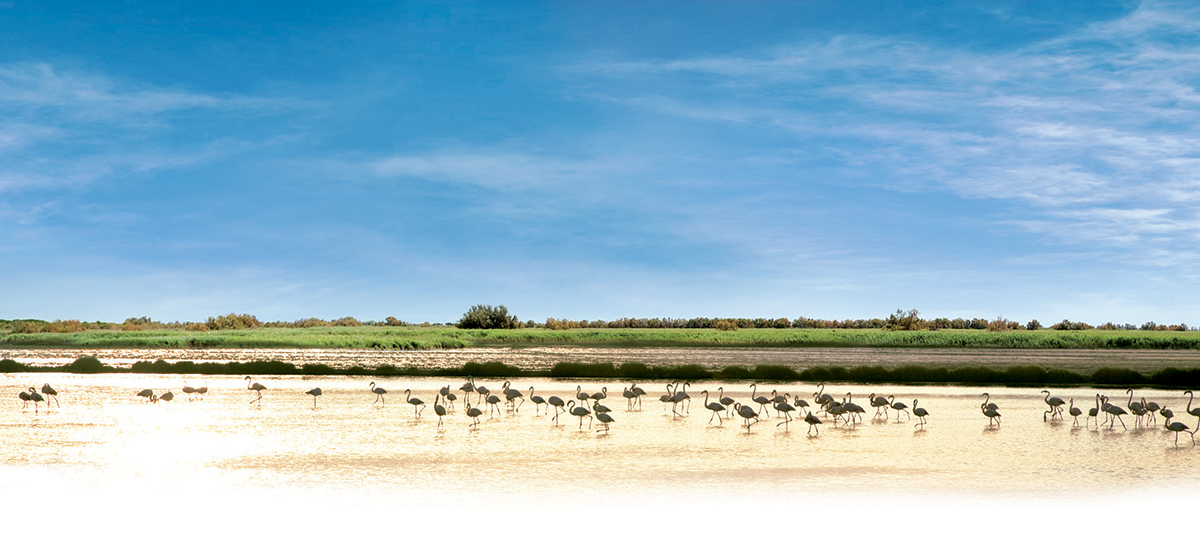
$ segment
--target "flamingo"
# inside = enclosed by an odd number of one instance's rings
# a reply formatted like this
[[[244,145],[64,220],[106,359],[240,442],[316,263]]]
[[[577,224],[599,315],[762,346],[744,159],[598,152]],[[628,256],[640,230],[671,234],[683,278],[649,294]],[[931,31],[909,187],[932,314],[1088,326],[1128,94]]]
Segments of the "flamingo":
[[[485,401],[489,404],[489,417],[492,413],[493,408],[497,414],[502,414],[499,408],[500,398],[497,396],[488,394]]]
[[[35,404],[35,414],[38,409],[38,404],[45,401],[43,396],[34,389],[34,387],[29,387],[28,389],[31,401]]]
[[[1200,420],[1200,407],[1196,408],[1190,408],[1193,400],[1193,391],[1189,389],[1183,393],[1189,395],[1189,401],[1185,409],[1189,414],[1196,417]]]
[[[476,403],[480,403],[484,401],[486,397],[490,396],[490,391],[487,387],[480,385],[475,385],[475,391],[479,396]]]
[[[369,383],[369,387],[371,392],[377,395],[376,401],[371,404],[379,403],[382,401],[385,407],[386,401],[383,396],[388,392],[384,388],[377,386],[373,381]]]
[[[791,394],[779,394],[774,388],[771,393],[772,397],[771,402],[773,407],[781,403],[786,403]],[[779,417],[779,410],[776,406],[777,413],[776,416]]]
[[[469,394],[475,391],[475,385],[474,387],[473,377],[469,377],[467,382],[460,386],[460,390],[464,392],[464,401],[469,405]]]
[[[1152,401],[1147,401],[1143,396],[1142,401],[1142,405],[1149,415],[1151,420],[1152,424],[1156,425],[1157,419],[1156,413],[1161,409],[1160,405]]]
[[[1160,409],[1159,413],[1164,419],[1164,427],[1172,420],[1174,415],[1173,411],[1168,408],[1164,407]]]
[[[566,408],[566,403],[560,397],[556,396],[551,396],[546,400],[547,404],[556,408],[556,413],[553,419],[558,426],[558,422],[557,420],[561,412],[565,412]]]
[[[205,386],[197,387],[195,390],[199,397],[199,399],[203,400],[203,398],[207,393],[209,389],[208,388],[206,384]]]
[[[612,416],[605,412],[599,410],[600,405],[598,402],[596,405],[597,410],[595,416],[596,419],[602,422],[604,429],[605,433],[608,433],[609,429],[609,424],[615,421]]]
[[[1123,429],[1127,430],[1127,426],[1124,424],[1122,416],[1128,412],[1116,405],[1109,404],[1106,411],[1110,416],[1109,424],[1111,429],[1115,427],[1112,423],[1112,419],[1120,420],[1123,426]],[[1104,404],[1107,404],[1107,397],[1103,397]]]
[[[28,405],[32,398],[31,394],[27,391],[21,391],[18,397],[22,400],[23,404],[23,409],[27,408]],[[28,390],[33,391],[32,387]],[[35,411],[36,409],[36,403],[35,405]]]
[[[163,401],[170,402],[174,399],[174,395],[172,391],[168,390],[157,398]]]
[[[1047,421],[1046,415],[1050,413],[1050,419],[1054,419],[1057,415],[1061,421],[1061,408],[1064,402],[1061,398],[1051,396],[1049,390],[1044,390],[1040,392],[1046,394],[1044,401],[1050,408],[1048,411],[1044,412],[1043,418],[1044,422]]]
[[[251,376],[248,375],[244,377],[247,382],[247,389],[253,391],[257,392],[257,398],[251,401],[251,403],[259,402],[262,398],[261,392],[267,388],[263,385],[261,383],[253,382]]]
[[[415,417],[419,417],[423,411],[425,407],[423,401],[418,398],[411,396],[411,390],[405,389],[406,401],[410,404],[414,406],[414,411]],[[420,408],[418,411],[418,406]]]
[[[665,404],[671,401],[671,398],[676,394],[673,391],[674,384],[668,383],[666,386],[667,393],[660,396],[660,402],[664,403],[664,412],[665,410]]]
[[[810,405],[806,400],[796,396],[793,401],[793,406],[806,412]]]
[[[888,417],[886,412],[891,403],[885,398],[881,396],[877,397],[875,393],[869,395],[868,402],[876,408],[876,415],[872,418],[876,418],[882,414],[883,414],[886,420]]]
[[[753,417],[755,423],[759,422],[758,413],[752,407],[745,405],[740,405],[740,403],[735,403],[734,406],[736,409],[739,416],[743,417],[748,433],[750,432],[750,428],[753,424],[749,421]]]
[[[444,406],[439,403],[439,399],[443,397],[443,396],[439,394],[435,396],[435,400],[434,405],[435,413],[438,417],[438,427],[443,426],[443,418],[447,413],[445,406]]]
[[[1188,432],[1186,425],[1180,422],[1171,422],[1169,423],[1165,422],[1167,431],[1172,431],[1176,433],[1175,441],[1176,447],[1178,444],[1178,436],[1180,432]],[[1193,446],[1197,445],[1194,436],[1195,436],[1195,430],[1188,433],[1192,436]],[[1198,429],[1200,429],[1200,425],[1198,425]]]
[[[815,429],[817,430],[817,435],[819,435],[819,428],[816,427],[823,422],[813,415],[811,411],[806,413],[804,420],[809,426],[809,435],[812,435],[812,430]]]
[[[1088,425],[1089,421],[1095,420],[1097,429],[1099,426],[1099,421],[1098,414],[1100,410],[1100,395],[1096,393],[1096,406],[1089,409],[1088,414],[1088,419],[1085,419],[1085,427]]]
[[[577,385],[576,398],[582,402],[586,402],[586,400],[591,399],[591,395],[586,392],[582,391],[581,385]]]
[[[479,423],[479,418],[482,414],[482,411],[476,407],[472,406],[468,400],[464,400],[466,408],[466,412],[467,416],[473,419],[472,427],[477,427]]]
[[[917,407],[918,399],[914,399],[913,406],[913,413],[918,417],[919,421],[919,425],[923,427],[927,423],[925,418],[930,413],[924,408]]]
[[[607,397],[607,387],[602,387],[602,391],[591,395],[590,398],[595,401],[599,401]]]
[[[633,402],[637,399],[638,395],[634,391],[629,388],[623,388],[622,396],[627,399],[627,411],[633,410]]]
[[[718,400],[720,404],[726,408],[726,417],[730,417],[732,407],[735,402],[734,398],[723,396],[723,387],[718,387],[719,395]]]
[[[843,404],[835,401],[830,401],[824,408],[827,414],[831,414],[834,415],[834,426],[836,427],[838,418],[841,418],[844,425],[849,424],[849,420],[841,416],[847,413],[847,412],[843,406]]]
[[[852,395],[848,391],[846,397],[843,401],[842,408],[850,415],[851,419],[861,423],[861,415],[865,413],[865,409],[858,405],[852,402]]]
[[[136,394],[136,396],[143,398],[144,401],[148,401],[155,397],[154,391],[151,389],[143,389]]]
[[[983,393],[982,395],[986,398],[984,403],[981,406],[981,410],[985,416],[989,417],[989,427],[994,424],[999,426],[1001,413],[998,411],[998,407],[994,404],[990,404],[990,397],[989,393]]]
[[[41,389],[41,393],[53,398],[55,401],[56,406],[62,407],[61,406],[57,398],[58,392],[47,383],[44,383]],[[49,405],[48,399],[46,404]]]
[[[686,387],[691,383],[683,383],[683,389],[678,391],[670,397],[669,401],[673,404],[672,411],[676,416],[683,416],[675,410],[678,404],[686,400],[689,403],[688,408],[690,408],[690,397],[686,392]],[[687,409],[685,409],[684,414],[687,414]],[[680,388],[677,385],[676,388]]]
[[[1126,391],[1129,395],[1127,403],[1128,408],[1135,416],[1135,427],[1141,427],[1143,418],[1146,412],[1142,405],[1141,401],[1133,402],[1133,389],[1131,388]]]
[[[457,399],[457,395],[452,392],[445,396],[445,400],[448,404],[447,410],[454,410],[454,403]]]
[[[829,403],[833,402],[833,398],[829,394],[823,393],[825,385],[823,382],[819,383],[817,392],[813,394],[814,399],[817,405],[823,407]]]
[[[572,407],[575,403],[574,399],[567,402],[567,407],[572,415],[579,417],[579,428],[582,432],[582,421],[585,416],[589,418],[589,430],[592,424],[591,412],[584,406]]]
[[[776,425],[786,425],[785,429],[790,426],[791,419],[790,412],[797,410],[785,400],[782,402],[776,402],[773,407],[779,412],[783,413],[785,417],[785,421]]]
[[[317,397],[323,394],[321,388],[316,387],[305,392],[305,394],[313,396],[314,410],[317,406]]]
[[[540,410],[540,406],[546,404],[546,400],[540,396],[534,395],[534,388],[532,385],[529,389],[530,395],[529,400],[535,403],[535,413]]]
[[[708,389],[701,392],[704,396],[704,407],[714,412],[713,413],[708,423],[711,424],[711,420],[715,417],[719,420],[719,425],[723,425],[723,421],[721,418],[719,412],[727,410],[721,403],[714,401],[710,402]]]
[[[191,400],[194,399],[195,388],[188,385],[186,379],[182,388],[182,392]]]
[[[751,400],[759,404],[758,412],[761,413],[764,408],[772,401],[765,396],[756,396],[756,382],[751,384],[752,393]]]
[[[1069,412],[1073,417],[1073,426],[1078,426],[1078,416],[1082,415],[1082,411],[1078,408],[1073,405],[1073,397],[1070,400]]]
[[[636,387],[636,383],[631,383],[631,390],[636,396],[637,401],[639,410],[641,409],[642,400],[642,396],[646,394],[645,390],[640,387]]]
[[[888,398],[890,408],[897,411],[897,419],[899,422],[899,415],[903,411],[910,420],[911,416],[908,411],[907,404],[895,400],[895,395],[889,395]]]
[[[519,408],[525,401],[525,399],[520,391],[510,387],[510,383],[506,381],[503,387],[503,391],[507,404],[511,407],[515,406],[513,410],[515,412],[519,412]],[[515,403],[515,399],[520,399],[521,403]]]

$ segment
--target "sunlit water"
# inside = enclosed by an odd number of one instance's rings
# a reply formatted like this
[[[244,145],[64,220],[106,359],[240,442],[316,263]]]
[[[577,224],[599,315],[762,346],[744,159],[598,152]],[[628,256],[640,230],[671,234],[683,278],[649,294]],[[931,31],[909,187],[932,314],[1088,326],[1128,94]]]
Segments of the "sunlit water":
[[[1169,517],[1187,517],[1200,499],[1200,448],[1157,425],[1138,427],[1129,415],[1123,427],[1074,427],[1068,414],[1062,422],[1044,422],[1041,389],[833,385],[824,390],[840,399],[848,393],[869,411],[860,425],[835,427],[829,417],[812,436],[799,417],[788,428],[773,413],[747,430],[737,415],[719,424],[705,408],[702,390],[724,387],[726,395],[749,404],[751,388],[743,382],[708,381],[688,387],[691,411],[679,417],[658,400],[664,383],[641,382],[649,394],[631,411],[621,393],[624,382],[517,379],[513,385],[526,395],[573,397],[577,384],[593,394],[607,385],[614,422],[606,433],[598,422],[562,414],[558,423],[528,400],[515,412],[489,413],[485,403],[478,428],[463,414],[461,380],[336,377],[263,377],[267,389],[257,405],[243,378],[221,377],[187,382],[211,388],[203,400],[190,400],[181,392],[182,378],[154,375],[73,375],[40,373],[0,375],[0,386],[12,399],[0,414],[0,485],[7,521],[31,526],[52,521],[65,532],[136,531],[200,538],[226,530],[258,531],[264,534],[342,532],[371,524],[436,525],[449,536],[478,528],[519,526],[561,533],[571,527],[593,530],[636,523],[639,533],[740,534],[802,526],[811,531],[867,533],[928,529],[949,533],[967,526],[982,537],[1007,537],[1047,526],[1064,532],[1171,531]],[[931,413],[926,428],[907,418],[874,419],[866,394],[895,395],[911,407],[914,398]],[[16,393],[47,381],[58,390],[61,406],[22,407]],[[1197,420],[1183,411],[1188,399],[1177,391],[1139,390],[1135,394],[1171,408],[1193,428]],[[440,428],[432,403],[439,387],[449,384],[460,399]],[[1095,389],[1054,389],[1084,411],[1094,406]],[[1002,426],[992,428],[979,409],[985,391],[1000,405]],[[174,389],[174,402],[144,403],[134,395],[143,388]],[[757,389],[812,398],[812,384],[767,384]],[[405,389],[429,405],[419,418],[405,401]],[[389,391],[379,405],[367,385],[372,380]],[[1106,388],[1113,401],[1125,406],[1127,393]],[[325,391],[316,404],[304,391],[319,386]],[[503,380],[479,380],[499,395]]]

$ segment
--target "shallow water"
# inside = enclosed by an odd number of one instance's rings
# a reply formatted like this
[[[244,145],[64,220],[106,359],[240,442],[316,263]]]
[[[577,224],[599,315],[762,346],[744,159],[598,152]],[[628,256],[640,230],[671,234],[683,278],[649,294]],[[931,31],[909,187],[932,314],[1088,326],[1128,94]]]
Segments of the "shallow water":
[[[774,413],[747,429],[737,415],[720,425],[703,406],[705,388],[749,403],[751,389],[747,384],[712,381],[689,386],[690,412],[678,417],[657,398],[667,390],[660,384],[642,383],[649,395],[631,411],[621,393],[623,383],[521,379],[512,382],[526,395],[573,397],[578,384],[591,394],[607,384],[614,422],[608,432],[564,413],[559,420],[527,401],[516,411],[485,412],[476,428],[462,412],[461,380],[390,378],[373,380],[389,391],[378,405],[364,377],[264,377],[263,399],[254,405],[244,378],[222,377],[187,382],[211,388],[203,400],[189,400],[180,390],[183,379],[154,375],[74,375],[41,373],[0,375],[0,388],[13,399],[0,413],[0,483],[4,507],[25,509],[11,518],[33,523],[57,518],[66,508],[101,529],[144,522],[186,536],[207,536],[187,523],[218,521],[225,527],[301,532],[345,529],[349,519],[444,521],[448,535],[466,517],[501,519],[548,531],[580,524],[596,528],[610,518],[622,518],[663,532],[774,531],[769,512],[785,517],[802,509],[848,522],[826,522],[826,530],[874,532],[921,526],[911,520],[915,503],[944,523],[994,519],[994,509],[1024,517],[984,531],[1021,530],[1046,518],[1040,508],[1072,508],[1085,513],[1107,508],[1146,518],[1134,531],[1167,524],[1159,519],[1200,501],[1200,451],[1185,432],[1178,446],[1161,425],[1140,427],[1128,416],[1114,428],[1074,427],[1071,420],[1044,422],[1041,389],[834,385],[824,389],[839,399],[848,393],[868,410],[861,424],[835,427],[829,417],[811,437],[802,420],[783,427]],[[894,395],[911,407],[913,398],[931,413],[924,429],[907,419],[873,419],[866,394]],[[431,404],[438,388],[450,384],[461,404],[441,425],[430,404],[418,418],[403,391]],[[17,392],[48,381],[59,391],[60,407],[22,408]],[[1193,428],[1197,421],[1183,411],[1188,399],[1179,392],[1137,391],[1137,395],[1170,407]],[[1094,405],[1095,389],[1053,390],[1085,411]],[[799,384],[762,385],[760,395],[774,390],[811,399],[815,386]],[[993,428],[980,411],[984,391],[1001,407],[1002,426]],[[144,403],[134,394],[145,387],[161,393],[170,386],[177,395],[174,402]],[[1110,532],[1103,519],[1076,524],[1098,531]],[[316,402],[302,392],[316,386],[325,392]],[[479,380],[498,394],[503,381]],[[1106,389],[1122,407],[1128,394]],[[1143,501],[1124,511],[1129,496]],[[737,516],[760,516],[743,524]]]

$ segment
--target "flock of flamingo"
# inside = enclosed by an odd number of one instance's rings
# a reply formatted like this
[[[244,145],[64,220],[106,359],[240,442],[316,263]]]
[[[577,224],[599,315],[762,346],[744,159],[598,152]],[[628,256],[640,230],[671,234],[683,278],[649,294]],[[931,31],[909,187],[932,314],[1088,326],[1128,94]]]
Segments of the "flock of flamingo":
[[[1095,405],[1086,412],[1084,427],[1089,427],[1093,422],[1097,430],[1101,426],[1107,424],[1110,429],[1115,429],[1115,423],[1119,420],[1124,430],[1129,430],[1122,417],[1132,413],[1136,427],[1141,427],[1147,423],[1157,425],[1156,413],[1164,418],[1163,423],[1165,430],[1175,433],[1175,442],[1177,446],[1179,434],[1185,432],[1191,435],[1193,446],[1197,445],[1195,435],[1200,429],[1200,407],[1192,408],[1193,390],[1187,390],[1182,393],[1189,398],[1185,410],[1188,414],[1197,418],[1197,427],[1190,430],[1186,424],[1174,420],[1173,410],[1146,399],[1134,400],[1132,388],[1125,391],[1129,396],[1127,400],[1127,410],[1110,402],[1109,397],[1101,394],[1095,394]],[[1050,408],[1043,413],[1043,421],[1062,421],[1063,407],[1067,404],[1069,413],[1073,418],[1073,426],[1078,426],[1079,417],[1085,415],[1084,411],[1074,405],[1073,397],[1067,402],[1060,398],[1051,395],[1051,391],[1043,390],[1045,404]],[[997,404],[991,402],[989,394],[984,392],[985,401],[980,407],[983,414],[989,418],[989,425],[999,425],[1001,416]],[[1100,423],[1100,414],[1105,415],[1105,421]]]
[[[750,405],[725,396],[723,387],[717,388],[715,400],[707,389],[702,391],[705,409],[711,411],[709,424],[716,420],[719,425],[736,413],[748,431],[772,408],[783,420],[776,425],[790,427],[793,412],[802,413],[810,435],[819,434],[819,426],[825,422],[812,412],[816,409],[834,425],[852,426],[861,422],[867,409],[854,402],[850,391],[839,400],[824,392],[823,382],[812,395],[814,403],[789,393],[758,394],[757,384],[751,384]],[[477,428],[485,406],[489,415],[504,414],[500,408],[501,402],[514,415],[526,401],[532,401],[539,413],[544,405],[548,414],[554,408],[553,420],[557,426],[560,414],[569,413],[579,419],[579,429],[583,430],[583,420],[587,417],[590,430],[594,419],[600,421],[606,433],[614,421],[612,410],[601,401],[609,397],[607,386],[599,392],[589,393],[577,386],[574,398],[565,400],[558,396],[539,397],[531,385],[528,398],[507,380],[500,387],[502,398],[471,378],[457,389],[462,392],[466,417],[471,418],[471,429]],[[1135,401],[1132,389],[1128,389],[1127,410],[1110,402],[1107,396],[1095,394],[1095,405],[1086,412],[1084,427],[1108,425],[1113,430],[1117,421],[1128,431],[1123,417],[1132,413],[1137,428],[1146,424],[1157,425],[1157,415],[1162,416],[1165,430],[1176,433],[1177,446],[1179,433],[1189,433],[1195,446],[1195,435],[1200,429],[1200,407],[1192,408],[1193,390],[1183,392],[1189,397],[1185,411],[1198,419],[1197,427],[1189,430],[1187,425],[1174,419],[1173,410],[1143,398]],[[874,418],[889,419],[889,411],[895,411],[897,422],[903,413],[910,420],[915,415],[918,429],[924,429],[929,412],[913,399],[911,408],[894,397],[870,394],[867,401],[875,410]],[[671,406],[673,418],[690,414],[691,397],[688,393],[689,382],[668,384],[658,401]],[[1043,421],[1063,421],[1064,405],[1077,426],[1084,411],[1074,405],[1074,397],[1067,401],[1051,395],[1050,390],[1041,390],[1048,408],[1043,414]],[[441,427],[445,416],[454,412],[458,397],[447,384],[434,396],[433,407]],[[58,404],[57,391],[47,383],[42,386],[40,393],[32,386],[18,394],[25,409],[32,402],[35,409],[50,396]],[[1000,409],[988,393],[983,393],[984,401],[980,406],[981,413],[989,419],[989,427],[999,427],[1001,420]],[[627,411],[640,409],[645,390],[634,383],[622,390],[622,397],[627,400]],[[135,394],[147,403],[170,402],[176,395],[170,390],[158,395],[151,389],[144,389]],[[414,407],[414,415],[419,418],[427,407],[424,401],[405,389],[405,401]],[[260,402],[267,387],[246,375],[246,388],[257,395],[250,404]],[[191,400],[202,399],[208,393],[208,387],[190,387],[185,381],[181,392]],[[371,381],[367,389],[376,396],[373,404],[385,405],[388,391]],[[313,397],[313,408],[324,391],[317,387],[304,392]],[[478,395],[475,404],[470,403],[472,393]]]

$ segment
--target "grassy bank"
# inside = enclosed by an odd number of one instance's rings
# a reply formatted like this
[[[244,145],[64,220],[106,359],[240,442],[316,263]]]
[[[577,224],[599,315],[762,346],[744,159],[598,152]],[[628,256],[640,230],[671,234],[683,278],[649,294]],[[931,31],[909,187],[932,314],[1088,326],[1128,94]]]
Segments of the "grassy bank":
[[[548,371],[528,370],[498,362],[467,362],[461,366],[434,369],[400,368],[391,365],[339,368],[321,364],[296,365],[280,361],[229,362],[157,361],[138,361],[127,369],[110,366],[91,356],[86,356],[64,366],[42,367],[29,366],[12,360],[0,360],[0,372],[16,373],[37,372],[55,372],[89,374],[104,373],[132,373],[174,375],[265,375],[457,377],[497,378],[546,377],[572,379],[584,378],[639,381],[654,380],[731,380],[927,384],[1042,386],[1095,386],[1185,388],[1200,387],[1200,369],[1181,370],[1169,367],[1147,375],[1128,369],[1102,368],[1090,374],[1031,366],[1016,366],[1001,370],[982,366],[953,368],[904,365],[889,369],[878,366],[841,367],[837,366],[816,366],[797,371],[791,367],[775,365],[729,366],[715,371],[698,365],[652,366],[636,362],[618,364],[559,362]]]
[[[56,334],[8,334],[0,336],[0,348],[73,348],[96,349],[129,348],[347,348],[413,350],[447,349],[482,346],[589,345],[619,346],[708,347],[913,347],[936,348],[1075,349],[1200,350],[1200,332],[1167,332],[1130,330],[1093,330],[1071,331],[1050,330],[994,332],[979,330],[908,331],[821,329],[748,329],[733,331],[706,329],[595,329],[558,330],[536,329],[504,330],[466,330],[449,327],[323,327],[319,328],[273,328],[196,332],[180,330],[116,331],[109,330]]]

